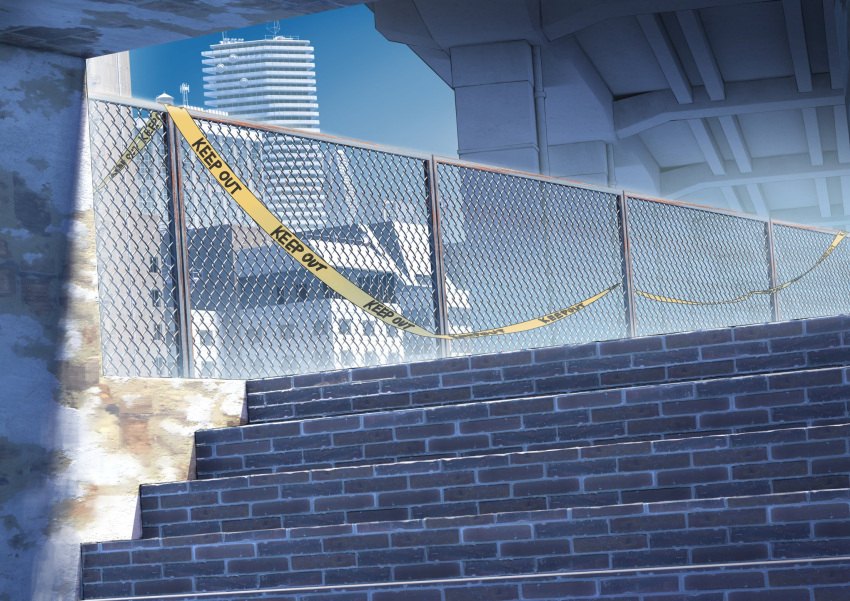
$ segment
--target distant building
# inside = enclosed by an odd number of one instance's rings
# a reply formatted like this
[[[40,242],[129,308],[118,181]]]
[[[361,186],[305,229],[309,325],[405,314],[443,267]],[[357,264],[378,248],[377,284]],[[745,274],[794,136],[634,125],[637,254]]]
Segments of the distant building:
[[[244,377],[244,373],[298,373],[312,369],[334,369],[432,358],[430,345],[415,337],[404,337],[401,331],[376,320],[331,290],[269,241],[268,237],[251,227],[233,224],[188,230],[189,246],[197,251],[190,256],[191,316],[194,333],[194,372],[201,377]],[[366,225],[350,225],[302,233],[303,240],[339,272],[397,312],[426,327],[433,327],[433,301],[429,265],[421,260],[428,244],[426,227],[396,222],[385,222]],[[449,284],[448,306],[453,311],[468,309],[466,294]]]
[[[206,104],[235,117],[313,133],[319,133],[319,117],[313,49],[308,40],[273,35],[263,40],[249,40],[226,38],[203,53]],[[268,135],[264,137],[260,151],[267,193],[264,200],[284,223],[296,230],[309,230],[326,226],[326,199],[321,183],[324,178],[320,144],[300,138]]]
[[[86,66],[87,89],[89,94],[105,94],[128,98],[132,97],[129,50],[118,53],[87,59]]]
[[[310,132],[319,132],[319,114],[316,93],[316,80],[313,48],[308,40],[277,36],[269,39],[248,41],[241,39],[226,38],[203,53],[206,105],[222,110],[232,116],[289,128],[301,129]]]

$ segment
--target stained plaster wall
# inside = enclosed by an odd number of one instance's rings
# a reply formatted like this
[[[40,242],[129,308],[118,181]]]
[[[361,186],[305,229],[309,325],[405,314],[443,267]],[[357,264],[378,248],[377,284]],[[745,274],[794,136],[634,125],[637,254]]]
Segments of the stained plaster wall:
[[[83,93],[85,60],[60,54],[0,45],[0,60],[4,75],[0,86],[0,384],[0,601],[49,601],[78,599],[79,542],[131,537],[136,526],[137,487],[140,483],[184,479],[191,474],[191,436],[196,429],[238,424],[243,409],[244,383],[231,381],[199,381],[102,378],[100,374],[100,340],[90,172]]]

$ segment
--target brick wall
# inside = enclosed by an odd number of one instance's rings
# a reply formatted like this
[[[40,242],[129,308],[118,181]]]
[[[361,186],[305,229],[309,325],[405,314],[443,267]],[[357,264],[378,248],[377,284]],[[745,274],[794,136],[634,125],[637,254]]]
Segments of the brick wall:
[[[448,459],[425,459],[417,461],[144,486],[140,489],[144,537],[152,537],[340,523],[398,520],[450,515],[480,515],[514,511],[623,504],[826,489],[850,489],[850,425],[841,425],[593,446]]]
[[[415,456],[464,456],[490,451],[533,450],[557,444],[588,444],[614,440],[635,440],[701,433],[736,432],[759,428],[777,428],[845,421],[850,414],[850,368],[828,368],[809,371],[779,373],[499,401],[484,401],[406,410],[262,424],[236,428],[201,431],[196,434],[197,476],[201,479],[243,474],[327,467],[357,463],[394,461]]]
[[[541,511],[350,525],[346,524],[256,532],[242,532],[84,545],[82,578],[85,597],[178,593],[285,586],[330,585],[524,573],[529,574],[564,570],[619,569],[658,566],[838,556],[848,551],[846,526],[850,511],[847,490],[777,495]],[[721,586],[733,587],[734,576]]]
[[[825,318],[603,342],[472,357],[464,357],[403,365],[364,368],[247,382],[249,421],[255,423],[300,417],[516,397],[709,378],[850,364],[850,315]]]

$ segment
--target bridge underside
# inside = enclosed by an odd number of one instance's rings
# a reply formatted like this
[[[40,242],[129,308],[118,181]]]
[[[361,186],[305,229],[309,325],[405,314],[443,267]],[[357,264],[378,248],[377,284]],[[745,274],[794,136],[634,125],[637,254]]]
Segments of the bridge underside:
[[[378,29],[390,40],[405,43],[456,91],[459,154],[466,159],[597,183],[620,186],[666,197],[829,227],[845,227],[850,220],[850,140],[847,115],[848,46],[846,5],[832,0],[776,0],[764,2],[733,0],[566,2],[555,0],[475,0],[459,3],[442,0],[383,0],[372,5]]]

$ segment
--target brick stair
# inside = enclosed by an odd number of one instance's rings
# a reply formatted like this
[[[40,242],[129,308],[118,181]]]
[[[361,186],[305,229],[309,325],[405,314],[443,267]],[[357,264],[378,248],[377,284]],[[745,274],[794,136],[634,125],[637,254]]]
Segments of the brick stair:
[[[850,316],[834,317],[613,341],[397,365],[345,370],[254,381],[247,384],[248,415],[250,423],[371,411],[573,392],[826,367],[850,365]]]
[[[82,598],[198,600],[445,601],[552,599],[597,599],[627,601],[827,601],[850,598],[850,329],[848,316],[773,324],[272,379],[247,383],[249,425],[196,433],[197,480],[140,487],[142,539],[89,544],[82,547]]]
[[[198,479],[397,461],[423,456],[448,457],[549,448],[553,445],[580,445],[603,444],[612,440],[635,441],[845,422],[850,414],[850,368],[838,367],[718,379],[505,400],[477,401],[429,407],[285,421],[196,432],[196,466]]]

